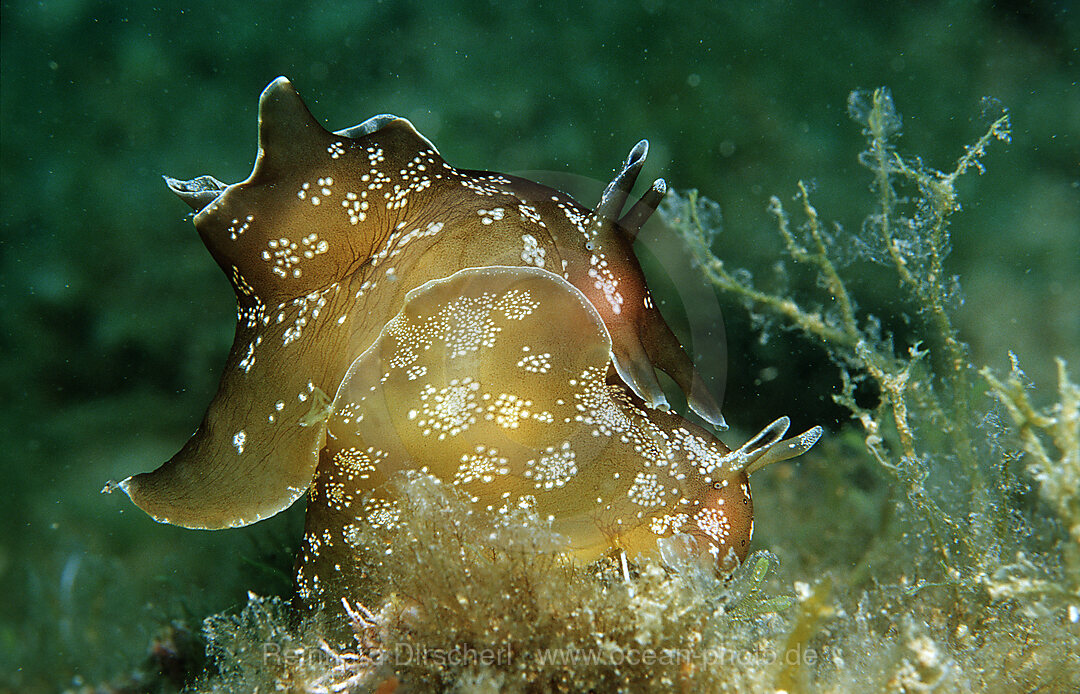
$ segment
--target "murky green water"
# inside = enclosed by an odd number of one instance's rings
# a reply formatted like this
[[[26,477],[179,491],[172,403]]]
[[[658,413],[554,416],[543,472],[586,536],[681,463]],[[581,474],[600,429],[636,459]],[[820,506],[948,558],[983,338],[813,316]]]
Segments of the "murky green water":
[[[629,3],[614,12],[608,3],[356,2],[301,8],[294,3],[152,5],[72,0],[3,4],[0,28],[0,302],[4,309],[1,364],[4,497],[0,517],[0,690],[36,691],[120,681],[140,665],[156,633],[173,621],[197,629],[204,616],[244,604],[248,591],[287,595],[289,556],[298,536],[302,508],[250,529],[213,534],[156,525],[121,496],[98,494],[106,481],[153,468],[175,452],[202,418],[230,343],[235,309],[229,285],[198,239],[184,205],[166,190],[160,175],[241,180],[254,162],[257,93],[279,73],[290,77],[322,123],[337,130],[386,111],[409,117],[455,166],[502,171],[538,170],[605,181],[633,143],[646,136],[653,145],[644,178],[664,176],[674,188],[696,188],[722,205],[724,256],[766,278],[781,249],[766,208],[770,195],[789,201],[800,178],[810,183],[817,207],[840,224],[858,226],[865,216],[870,180],[855,158],[865,143],[844,109],[850,90],[888,85],[905,118],[901,146],[944,169],[985,129],[979,98],[991,95],[1012,112],[1013,142],[991,150],[985,175],[968,177],[960,188],[966,209],[954,226],[949,270],[963,279],[965,301],[954,317],[975,363],[1006,369],[1008,349],[1018,353],[1044,404],[1053,397],[1055,354],[1080,367],[1080,53],[1080,19],[1068,3],[1045,0],[1014,9],[976,3],[865,8],[862,3]],[[862,458],[832,465],[823,457],[755,478],[759,546],[780,555],[782,586],[835,571],[841,584],[887,510],[888,486]],[[791,414],[795,430],[821,422],[841,441],[850,429],[846,413],[832,401],[839,375],[822,352],[784,333],[762,345],[737,301],[720,296],[727,337],[725,415],[738,431],[754,430],[777,414]],[[895,300],[895,279],[868,267],[853,269],[859,301],[903,340],[915,330]],[[840,504],[851,524],[821,517],[819,504]],[[1019,504],[1035,517],[1048,514],[1033,501]],[[840,489],[845,500],[821,497]]]

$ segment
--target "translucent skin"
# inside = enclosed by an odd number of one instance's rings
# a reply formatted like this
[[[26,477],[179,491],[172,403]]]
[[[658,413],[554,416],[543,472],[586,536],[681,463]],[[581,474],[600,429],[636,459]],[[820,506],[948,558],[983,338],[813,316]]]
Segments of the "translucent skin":
[[[585,562],[620,550],[631,557],[657,553],[657,541],[683,532],[696,539],[700,560],[727,571],[748,552],[752,511],[744,467],[754,452],[733,451],[705,430],[672,413],[649,408],[609,370],[611,342],[603,321],[587,297],[566,281],[535,268],[490,267],[465,270],[409,293],[402,312],[388,323],[375,343],[354,362],[338,391],[327,426],[327,439],[309,498],[305,540],[299,558],[297,580],[300,599],[315,606],[332,606],[343,596],[334,585],[350,585],[360,578],[364,554],[378,550],[358,540],[360,527],[397,527],[400,512],[392,481],[403,471],[423,471],[460,491],[495,522],[516,509],[528,508],[566,539],[566,550]]]
[[[407,292],[463,269],[488,266],[534,267],[562,278],[587,295],[610,334],[612,364],[628,387],[650,407],[667,407],[654,370],[666,371],[686,393],[691,406],[710,422],[722,422],[718,408],[701,386],[692,364],[649,297],[644,276],[627,240],[660,200],[652,190],[623,217],[619,217],[625,196],[644,160],[647,144],[638,143],[602,202],[601,215],[555,190],[515,176],[453,168],[406,119],[380,115],[344,131],[328,132],[314,119],[288,80],[279,77],[264,90],[259,103],[259,155],[247,180],[227,186],[207,175],[187,181],[167,179],[168,186],[195,210],[195,225],[206,246],[234,287],[238,309],[237,330],[217,393],[197,431],[177,454],[153,472],[133,475],[118,484],[136,504],[160,522],[209,530],[250,524],[276,514],[303,495],[315,475],[324,429],[306,425],[319,417],[320,393],[334,394],[351,362],[373,342],[384,325],[400,310]]]
[[[568,538],[567,550],[586,558],[608,551],[656,552],[656,541],[689,533],[720,568],[746,554],[752,520],[746,474],[763,465],[800,454],[816,442],[820,428],[781,442],[789,422],[779,419],[734,452],[707,431],[670,412],[655,371],[667,372],[702,419],[719,426],[724,420],[653,301],[632,248],[633,238],[665,193],[659,180],[627,212],[623,208],[649,148],[644,140],[635,146],[593,211],[551,188],[500,173],[456,169],[405,119],[381,115],[348,129],[330,133],[315,120],[288,80],[278,77],[259,98],[259,153],[249,179],[228,186],[208,176],[166,183],[195,211],[195,227],[237,294],[237,328],[218,391],[197,431],[176,455],[152,472],[133,475],[116,485],[156,521],[211,530],[246,525],[277,514],[310,490],[306,538],[299,558],[298,593],[312,605],[337,602],[323,587],[347,574],[359,548],[350,542],[354,525],[395,523],[394,500],[384,485],[396,472],[426,469],[493,513],[510,504],[528,505]]]

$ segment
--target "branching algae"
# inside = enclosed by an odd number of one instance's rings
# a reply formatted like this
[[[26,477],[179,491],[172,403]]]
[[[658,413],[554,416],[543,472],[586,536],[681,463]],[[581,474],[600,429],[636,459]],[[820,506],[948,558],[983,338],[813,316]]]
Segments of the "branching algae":
[[[1059,361],[1061,402],[1046,413],[1036,413],[1029,400],[1014,356],[1012,373],[1004,384],[987,368],[974,367],[951,319],[950,307],[958,301],[959,280],[946,272],[950,217],[960,210],[955,181],[969,171],[982,171],[981,159],[992,140],[1009,141],[1009,115],[1002,111],[948,173],[901,156],[892,144],[901,124],[887,89],[870,93],[854,92],[848,101],[849,114],[864,126],[869,144],[860,161],[872,171],[876,208],[856,235],[837,226],[827,230],[801,181],[796,189],[803,222],[796,227],[779,198],[773,197],[769,206],[791,261],[812,271],[825,296],[811,300],[760,290],[745,272],[731,271],[706,245],[710,232],[701,225],[697,192],[668,198],[665,213],[687,240],[710,281],[741,298],[751,311],[771,314],[823,345],[841,370],[842,388],[835,400],[849,410],[864,431],[866,450],[893,477],[930,534],[932,547],[948,580],[986,582],[1017,548],[1007,495],[1018,483],[1009,463],[1018,456],[1006,440],[987,436],[983,408],[990,393],[1005,405],[1028,452],[1027,469],[1074,539],[1064,548],[1073,576],[1079,568],[1075,552],[1080,509],[1075,501],[1080,472],[1077,456],[1077,394],[1063,361]],[[861,313],[840,272],[851,248],[861,249],[863,256],[892,270],[919,327],[917,342],[898,346],[874,316]],[[923,483],[934,470],[968,484],[966,499],[951,499],[947,510]],[[875,408],[856,403],[855,388],[867,382],[881,395]],[[1050,439],[1052,452],[1043,444],[1043,437]]]
[[[747,271],[730,269],[709,248],[718,231],[702,221],[714,215],[714,205],[693,191],[666,199],[662,212],[689,243],[703,272],[713,284],[739,298],[761,324],[787,326],[823,345],[840,370],[842,385],[834,400],[847,409],[863,431],[865,449],[892,480],[916,518],[901,532],[923,538],[937,561],[921,563],[919,554],[902,556],[916,561],[912,594],[931,587],[949,586],[958,601],[1017,599],[1027,615],[1064,621],[1075,644],[1080,608],[1080,421],[1077,386],[1070,380],[1065,362],[1058,359],[1059,401],[1045,410],[1036,410],[1014,354],[1011,373],[1002,380],[990,367],[975,367],[950,315],[959,298],[959,279],[946,271],[950,218],[960,210],[955,182],[969,171],[983,171],[981,160],[992,141],[1010,141],[1010,115],[990,100],[984,106],[997,110],[986,131],[946,173],[899,154],[894,145],[901,121],[887,88],[870,92],[853,92],[848,101],[849,115],[864,127],[869,146],[859,159],[872,173],[876,207],[856,233],[823,223],[804,183],[797,183],[798,224],[775,195],[769,204],[789,260],[812,275],[822,294],[812,297],[761,289]],[[892,270],[915,325],[917,340],[903,346],[884,330],[877,317],[861,311],[843,272],[854,255]],[[1031,481],[1057,516],[1050,547],[1030,540],[1033,526],[1047,519],[1018,506],[1014,496]],[[856,388],[867,386],[879,396],[871,408],[856,401]],[[851,578],[865,579],[871,557],[895,551],[878,545]],[[1010,430],[1001,425],[991,400],[998,401],[1014,425]],[[1076,676],[1076,657],[1070,657],[1071,675],[1053,671],[1051,681]],[[950,490],[944,492],[940,477],[948,477]],[[885,535],[878,542],[894,542],[898,538]]]

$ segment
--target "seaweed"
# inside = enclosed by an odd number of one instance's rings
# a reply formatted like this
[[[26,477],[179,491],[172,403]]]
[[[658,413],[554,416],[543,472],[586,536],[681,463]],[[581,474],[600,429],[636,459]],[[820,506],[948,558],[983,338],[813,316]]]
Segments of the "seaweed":
[[[850,232],[839,225],[827,226],[812,203],[807,184],[799,181],[795,198],[802,221],[796,225],[779,197],[772,197],[769,207],[789,261],[812,274],[818,289],[816,297],[759,288],[747,271],[730,269],[709,248],[718,231],[707,227],[701,215],[713,207],[695,191],[668,196],[662,213],[687,242],[706,277],[717,287],[740,298],[751,312],[765,315],[762,324],[775,319],[821,345],[839,368],[841,384],[833,399],[845,408],[863,431],[865,448],[903,496],[936,559],[938,574],[924,573],[923,581],[943,581],[958,587],[992,586],[994,574],[1022,549],[1021,525],[1011,499],[1024,483],[1013,463],[1021,457],[1008,437],[1021,437],[1027,457],[1025,469],[1060,515],[1060,521],[1074,533],[1080,517],[1078,504],[1076,388],[1060,361],[1061,401],[1045,414],[1035,413],[1019,380],[1017,367],[1004,385],[990,368],[973,365],[951,315],[960,298],[960,280],[947,272],[951,217],[961,210],[956,183],[965,173],[982,170],[982,159],[992,141],[1010,141],[1010,114],[989,100],[983,109],[997,109],[988,127],[947,172],[933,169],[917,158],[903,157],[894,146],[902,121],[887,89],[852,92],[848,102],[849,115],[863,126],[868,144],[859,161],[871,171],[875,206],[858,231]],[[874,314],[862,311],[849,286],[848,267],[859,261],[883,266],[894,273],[907,318],[916,326],[914,337],[901,344]],[[987,431],[994,416],[987,396],[993,394],[1004,404],[1016,426],[1012,432]],[[857,390],[879,394],[874,406],[861,405]],[[1044,434],[1056,445],[1056,460],[1041,443]],[[1067,592],[1076,597],[1075,572]]]
[[[255,688],[319,692],[401,685],[405,691],[639,691],[702,690],[732,678],[712,662],[753,662],[746,686],[771,658],[766,637],[780,625],[773,612],[785,604],[762,585],[776,561],[765,551],[752,555],[732,580],[675,572],[646,557],[634,565],[628,582],[617,563],[603,561],[580,567],[561,555],[562,539],[527,509],[499,524],[438,478],[416,473],[398,479],[403,524],[394,529],[367,528],[356,538],[364,547],[366,583],[355,588],[371,609],[358,600],[345,602],[347,621],[314,614],[292,629],[286,607],[278,600],[253,596],[240,615],[210,617],[205,629],[219,674],[204,681],[203,692]]]
[[[825,223],[812,203],[808,184],[799,181],[796,194],[798,224],[776,195],[769,205],[789,263],[812,276],[815,291],[761,288],[747,269],[731,269],[711,250],[719,238],[715,205],[694,190],[668,195],[660,212],[688,244],[698,267],[713,285],[739,299],[764,331],[785,327],[820,345],[839,369],[840,385],[833,397],[862,429],[864,449],[891,481],[901,512],[890,517],[894,532],[880,532],[858,568],[847,578],[850,586],[890,580],[881,566],[889,555],[899,567],[906,595],[944,586],[974,614],[999,601],[1020,600],[1023,612],[1075,625],[1080,619],[1080,423],[1077,385],[1071,381],[1064,360],[1058,359],[1058,402],[1037,410],[1017,359],[1011,352],[1012,371],[1002,379],[991,367],[974,365],[952,317],[962,300],[959,278],[947,272],[951,218],[961,210],[956,182],[967,173],[983,171],[982,159],[992,141],[1010,141],[1010,115],[991,98],[982,103],[990,125],[947,171],[935,170],[916,157],[901,156],[895,145],[902,121],[887,88],[851,93],[847,113],[862,126],[868,145],[859,160],[871,173],[874,208],[857,231]],[[852,289],[854,264],[883,266],[894,274],[905,319],[915,327],[905,341],[887,330],[882,319],[862,309]],[[1024,502],[1024,491],[1034,483],[1053,514]],[[876,393],[876,403],[868,406],[860,393]],[[1003,424],[1002,410],[1013,426]]]

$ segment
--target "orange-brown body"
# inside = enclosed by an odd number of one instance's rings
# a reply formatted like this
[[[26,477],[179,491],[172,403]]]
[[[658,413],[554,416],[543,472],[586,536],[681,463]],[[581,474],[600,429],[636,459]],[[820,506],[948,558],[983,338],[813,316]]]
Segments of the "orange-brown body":
[[[666,190],[660,180],[626,213],[622,209],[648,149],[644,140],[635,147],[594,212],[551,188],[507,175],[455,169],[405,120],[385,115],[333,134],[317,124],[286,79],[268,85],[260,100],[259,155],[248,180],[227,186],[210,177],[167,182],[196,212],[194,225],[237,293],[239,323],[220,387],[201,426],[179,453],[154,472],[134,475],[118,486],[158,521],[196,528],[218,528],[249,524],[275,514],[310,490],[307,532],[299,563],[299,594],[313,603],[331,598],[317,591],[319,573],[346,571],[350,560],[349,526],[393,518],[385,483],[396,471],[426,468],[494,512],[507,505],[530,504],[568,538],[568,549],[586,557],[614,547],[633,552],[655,550],[655,539],[686,532],[722,566],[745,555],[753,522],[746,473],[767,462],[799,454],[813,444],[821,430],[781,442],[788,421],[779,420],[734,452],[705,430],[670,412],[655,373],[662,369],[683,390],[692,409],[710,423],[723,425],[721,413],[653,303],[631,246],[638,230]]]

